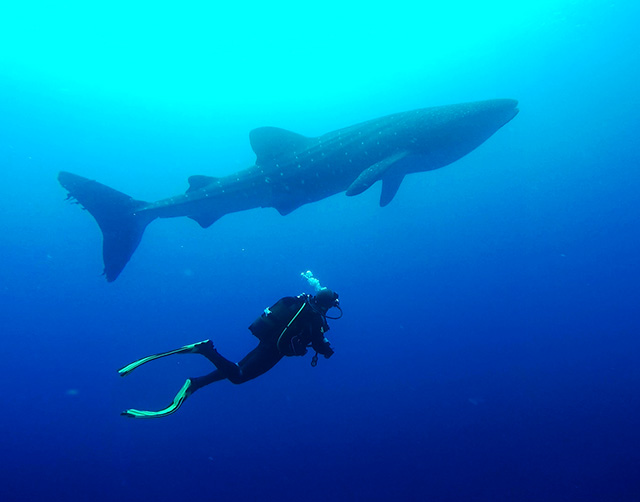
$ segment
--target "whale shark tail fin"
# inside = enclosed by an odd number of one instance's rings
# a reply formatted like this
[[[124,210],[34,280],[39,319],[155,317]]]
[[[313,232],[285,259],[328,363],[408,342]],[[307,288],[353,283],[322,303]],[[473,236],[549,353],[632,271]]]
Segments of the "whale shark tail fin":
[[[68,199],[73,199],[87,210],[94,218],[98,224],[103,234],[103,248],[104,274],[108,282],[114,281],[128,262],[139,243],[146,227],[156,217],[144,212],[137,212],[149,203],[136,200],[127,195],[95,181],[64,171],[59,173],[58,180],[62,186],[68,193]]]

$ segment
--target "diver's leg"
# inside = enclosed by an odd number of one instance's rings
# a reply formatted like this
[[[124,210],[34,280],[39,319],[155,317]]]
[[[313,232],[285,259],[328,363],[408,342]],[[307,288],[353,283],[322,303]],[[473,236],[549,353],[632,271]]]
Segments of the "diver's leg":
[[[283,357],[275,344],[267,344],[260,342],[258,346],[243,358],[238,364],[241,376],[241,380],[233,383],[242,383],[255,378],[265,373],[276,365]]]
[[[208,340],[208,343],[198,346],[198,353],[202,355],[212,362],[223,377],[219,379],[227,378],[232,381],[241,379],[240,370],[237,364],[227,359],[220,354],[218,352],[214,347],[212,342]],[[217,372],[214,372],[206,376],[209,377],[215,374]],[[211,383],[218,380],[211,380],[213,381],[208,383]]]
[[[216,351],[211,342],[200,346],[198,353],[206,357],[211,361],[222,374],[234,384],[240,384],[257,377],[261,375],[270,369],[279,362],[282,356],[275,345],[260,342],[259,345],[248,354],[237,364],[225,358]],[[216,378],[211,381],[217,381],[219,375],[214,376],[215,372],[202,378]]]
[[[212,383],[222,380],[226,379],[228,377],[221,371],[217,369],[212,372],[206,375],[199,377],[191,377],[190,379],[192,383],[191,387],[192,393],[201,388]]]
[[[210,360],[218,369],[202,377],[188,378],[170,405],[160,411],[145,411],[133,409],[128,409],[121,413],[122,415],[135,418],[154,418],[167,416],[175,412],[189,396],[202,387],[227,378],[234,384],[239,384],[260,376],[277,364],[283,357],[275,345],[261,343],[237,364],[226,359],[217,352],[210,342],[199,346],[197,350],[189,352],[202,354]]]

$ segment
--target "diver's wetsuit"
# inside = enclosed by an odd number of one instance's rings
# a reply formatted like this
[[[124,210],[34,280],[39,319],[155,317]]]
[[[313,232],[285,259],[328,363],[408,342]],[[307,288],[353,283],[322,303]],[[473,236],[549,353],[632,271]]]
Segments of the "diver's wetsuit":
[[[334,353],[324,335],[329,328],[324,316],[310,305],[308,294],[295,297],[284,297],[262,314],[249,328],[260,341],[257,347],[250,352],[237,364],[232,362],[220,355],[210,342],[200,345],[198,352],[206,357],[216,366],[216,370],[207,375],[190,379],[192,383],[190,390],[194,392],[200,388],[214,382],[227,379],[236,385],[255,378],[267,372],[285,356],[301,356],[306,354],[309,346],[327,358]]]

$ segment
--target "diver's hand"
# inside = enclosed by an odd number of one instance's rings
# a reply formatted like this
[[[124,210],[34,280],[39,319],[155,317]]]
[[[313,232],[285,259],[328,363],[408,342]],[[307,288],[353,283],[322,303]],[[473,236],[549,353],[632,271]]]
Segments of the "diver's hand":
[[[308,351],[307,347],[306,349],[306,345],[299,337],[295,337],[291,339],[291,345],[295,355],[301,356],[305,355]]]

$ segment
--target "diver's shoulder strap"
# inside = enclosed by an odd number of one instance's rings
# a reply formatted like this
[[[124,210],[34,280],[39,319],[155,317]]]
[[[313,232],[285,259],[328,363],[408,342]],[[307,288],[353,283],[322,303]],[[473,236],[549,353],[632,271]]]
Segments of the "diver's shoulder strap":
[[[188,353],[198,353],[200,348],[204,344],[210,343],[210,339],[192,344],[186,345],[177,349],[161,353],[148,356],[133,362],[118,370],[119,376],[125,376],[138,367],[150,361],[175,354]]]
[[[298,317],[307,305],[304,301],[295,314],[284,328],[280,334],[277,341],[277,347],[281,354],[286,355],[296,355],[295,350],[289,351],[287,345],[291,344],[291,336],[285,338],[285,334],[291,325]],[[290,354],[291,351],[294,354]]]
[[[122,412],[121,415],[133,418],[157,418],[167,416],[177,411],[182,404],[193,392],[191,389],[192,383],[191,379],[187,379],[185,383],[175,397],[172,403],[164,409],[157,411],[145,411],[133,409],[128,409]]]

